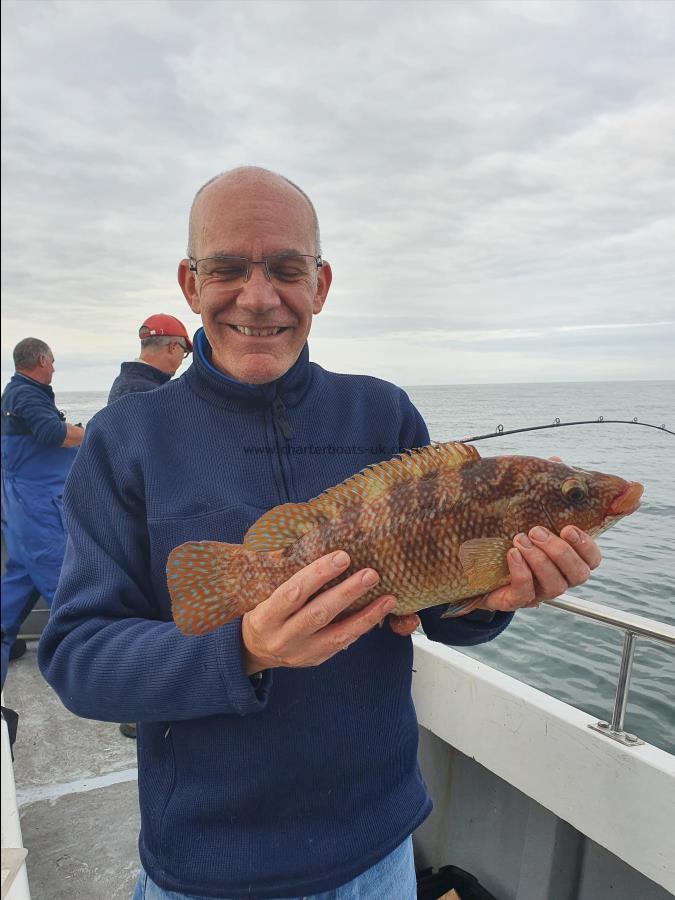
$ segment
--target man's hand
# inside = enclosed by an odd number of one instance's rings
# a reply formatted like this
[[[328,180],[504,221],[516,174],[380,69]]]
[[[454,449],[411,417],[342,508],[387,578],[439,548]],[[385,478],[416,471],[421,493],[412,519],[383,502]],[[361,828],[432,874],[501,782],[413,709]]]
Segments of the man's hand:
[[[511,583],[492,592],[485,597],[481,607],[488,610],[511,611],[524,607],[538,606],[541,601],[559,596],[569,588],[583,584],[601,561],[601,553],[595,541],[587,534],[574,526],[567,526],[563,528],[559,537],[541,525],[529,530],[528,535],[520,534],[514,538],[514,547],[506,555],[511,578]]]
[[[601,553],[595,541],[587,534],[574,526],[566,526],[559,537],[541,526],[530,529],[529,535],[519,534],[514,538],[514,547],[506,555],[512,582],[486,595],[478,608],[510,612],[520,608],[537,607],[541,601],[559,596],[569,588],[584,583],[601,561]],[[406,636],[414,632],[421,622],[416,614],[401,616],[390,616],[389,626],[397,635]]]
[[[307,603],[322,587],[348,569],[350,558],[344,551],[338,551],[320,558],[296,573],[272,593],[269,598],[244,615],[242,621],[242,638],[245,648],[246,670],[249,675],[273,667],[306,667],[318,665],[347,647],[377,624],[395,607],[395,598],[390,595],[380,596],[365,607],[336,623],[334,618],[377,584],[380,576],[372,569],[361,569],[339,584],[319,594]]]
[[[81,445],[85,432],[84,427],[66,422],[66,435],[60,447],[68,448]]]

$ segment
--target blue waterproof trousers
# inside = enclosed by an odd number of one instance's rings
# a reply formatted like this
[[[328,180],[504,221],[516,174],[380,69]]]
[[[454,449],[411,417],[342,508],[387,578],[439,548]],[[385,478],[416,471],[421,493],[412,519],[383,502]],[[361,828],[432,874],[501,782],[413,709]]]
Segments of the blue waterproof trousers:
[[[2,577],[2,686],[6,677],[10,652],[22,624],[41,595],[50,607],[56,588],[64,556],[66,535],[63,523],[61,496],[54,493],[54,485],[4,475],[2,485],[2,530],[7,556],[6,569]]]

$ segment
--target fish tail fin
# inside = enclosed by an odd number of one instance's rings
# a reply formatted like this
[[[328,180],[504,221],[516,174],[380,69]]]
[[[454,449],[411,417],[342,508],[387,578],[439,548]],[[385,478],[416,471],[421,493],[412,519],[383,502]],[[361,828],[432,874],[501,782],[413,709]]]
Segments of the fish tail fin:
[[[467,614],[478,608],[486,595],[483,594],[462,600],[455,604],[449,605],[445,612],[441,616],[442,619],[459,617]]]
[[[246,549],[242,546],[211,541],[185,542],[173,550],[166,561],[167,584],[172,604],[172,615],[179,630],[186,635],[205,634],[242,615],[257,604],[252,594],[252,570],[256,570],[257,554]]]

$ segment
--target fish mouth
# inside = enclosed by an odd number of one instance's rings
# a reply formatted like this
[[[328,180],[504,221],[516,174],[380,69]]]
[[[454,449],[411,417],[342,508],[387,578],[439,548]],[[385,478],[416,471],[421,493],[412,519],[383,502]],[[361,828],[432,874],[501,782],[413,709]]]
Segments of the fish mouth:
[[[640,505],[640,499],[643,493],[644,489],[643,485],[637,482],[629,482],[623,490],[612,499],[607,511],[607,515],[612,516],[622,516],[631,514],[637,510]]]

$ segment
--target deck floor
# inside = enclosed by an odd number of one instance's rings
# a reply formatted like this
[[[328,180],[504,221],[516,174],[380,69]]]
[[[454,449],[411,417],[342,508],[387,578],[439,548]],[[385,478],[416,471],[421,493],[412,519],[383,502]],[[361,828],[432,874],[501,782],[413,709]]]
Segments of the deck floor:
[[[29,850],[26,862],[32,900],[129,900],[139,866],[137,846],[139,819],[137,794],[135,741],[122,736],[117,725],[81,719],[68,712],[41,676],[36,661],[37,642],[30,642],[25,656],[11,663],[4,691],[4,704],[19,713],[18,735],[14,748],[14,772],[24,846]]]

